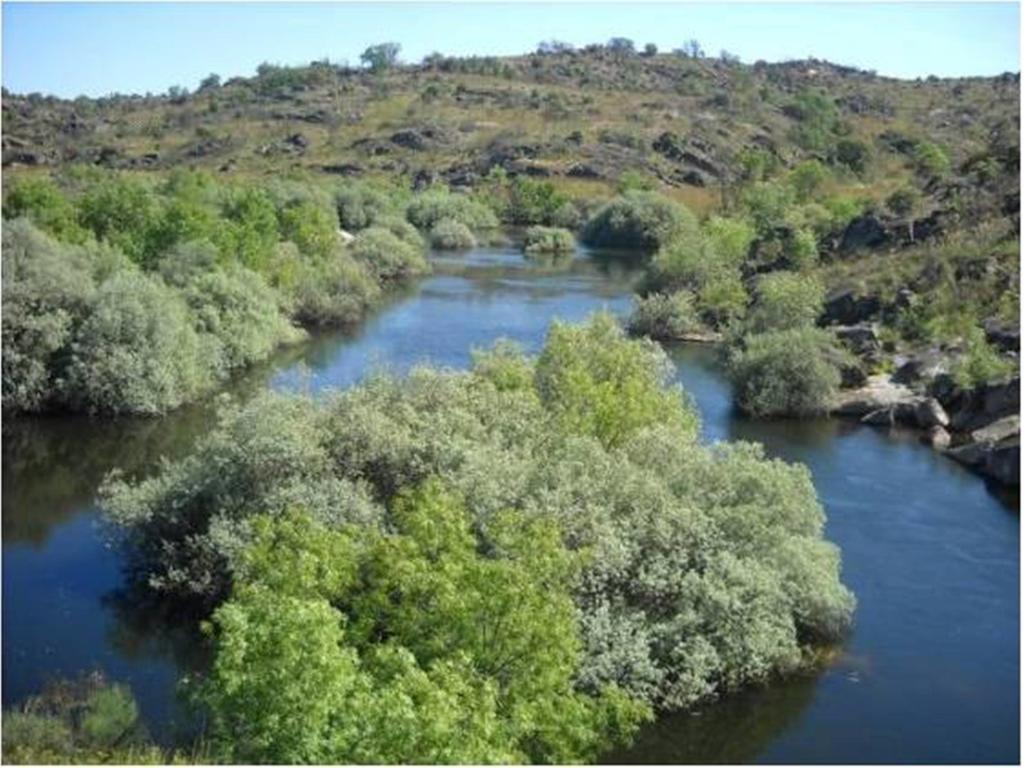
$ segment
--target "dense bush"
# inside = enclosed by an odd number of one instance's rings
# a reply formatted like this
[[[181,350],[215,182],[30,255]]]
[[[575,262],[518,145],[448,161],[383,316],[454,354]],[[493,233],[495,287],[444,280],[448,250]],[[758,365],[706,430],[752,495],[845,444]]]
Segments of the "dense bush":
[[[331,189],[279,178],[257,188],[243,183],[227,184],[202,173],[179,171],[157,180],[84,168],[67,173],[59,184],[43,179],[21,181],[8,190],[3,212],[33,221],[4,221],[3,404],[9,410],[85,409],[111,412],[160,413],[201,395],[234,371],[266,358],[280,345],[301,337],[287,318],[313,325],[356,322],[380,296],[382,284],[427,272],[423,239],[405,217],[401,197],[367,185]],[[348,249],[342,246],[336,212],[366,224]],[[60,239],[54,242],[33,225]]]
[[[421,248],[403,240],[389,229],[374,226],[360,232],[350,246],[351,253],[356,260],[363,264],[381,281],[389,281],[424,273],[428,271],[428,266]]]
[[[436,223],[430,231],[430,244],[434,249],[443,250],[465,250],[476,246],[476,240],[471,230],[460,222],[452,219],[442,219]]]
[[[574,252],[576,246],[574,237],[570,231],[563,229],[551,227],[534,226],[529,228],[526,233],[524,243],[524,249],[527,254],[565,254]]]
[[[807,644],[836,637],[848,622],[853,600],[840,582],[838,552],[822,539],[823,514],[806,469],[767,459],[752,445],[705,447],[696,441],[696,417],[677,388],[664,387],[667,360],[652,341],[628,341],[609,315],[580,326],[554,325],[540,357],[532,362],[506,345],[476,354],[473,372],[416,369],[406,379],[378,375],[323,402],[267,393],[243,408],[231,410],[188,459],[166,465],[156,476],[134,483],[112,478],[101,491],[108,518],[122,530],[134,573],[166,599],[175,595],[214,608],[231,595],[232,580],[242,588],[218,620],[224,642],[213,679],[224,684],[223,698],[209,699],[229,734],[235,725],[247,758],[277,759],[307,748],[325,759],[333,745],[348,757],[350,727],[372,741],[345,696],[364,702],[367,719],[403,680],[420,679],[424,696],[400,711],[420,762],[446,753],[474,759],[473,740],[451,742],[444,712],[491,712],[491,699],[473,699],[456,664],[443,679],[430,675],[428,658],[444,659],[478,628],[472,585],[456,581],[464,568],[500,572],[511,553],[497,532],[519,532],[531,557],[553,551],[555,525],[567,550],[582,554],[580,579],[571,590],[582,649],[572,674],[578,691],[593,696],[612,684],[655,706],[683,707],[714,693],[798,667]],[[359,554],[331,559],[336,567],[320,567],[321,540],[338,537],[390,541],[395,559],[363,573],[362,587],[341,583],[338,600],[308,601],[288,595],[287,583],[314,590],[325,579],[343,581]],[[587,717],[563,696],[564,712],[550,712],[535,723],[581,717],[578,741],[556,735],[513,747],[532,759],[567,760],[585,754]],[[403,513],[428,510],[434,566],[420,573],[417,530],[406,528]],[[481,542],[449,555],[442,531],[463,502],[468,530]],[[294,717],[273,717],[286,703],[270,699],[274,679],[293,690]],[[246,587],[253,542],[270,560],[255,583]],[[394,632],[411,654],[394,661],[383,638]],[[304,510],[314,528],[287,533],[295,509]],[[465,595],[467,613],[445,614],[447,595]],[[536,564],[516,584],[529,596]],[[295,731],[274,735],[273,723],[287,721]],[[372,595],[373,610],[351,608]],[[560,587],[548,580],[556,611]],[[423,731],[438,734],[435,741],[416,740]],[[351,616],[342,635],[338,612]],[[389,657],[387,676],[375,664]],[[261,740],[242,721],[270,736]],[[547,532],[530,539],[529,525]],[[568,631],[557,617],[543,621]],[[435,714],[431,701],[449,702]],[[516,718],[514,706],[500,716]]]
[[[849,358],[830,332],[810,327],[791,327],[745,336],[739,349],[732,351],[730,366],[736,403],[745,412],[757,417],[780,416],[806,416],[824,413],[841,381],[841,367]]]
[[[353,233],[377,223],[383,217],[403,217],[403,210],[394,193],[365,183],[351,183],[339,187],[335,193],[335,201],[342,228]]]
[[[702,325],[697,311],[693,294],[684,289],[671,294],[663,293],[653,293],[643,297],[637,297],[632,313],[628,321],[629,331],[634,334],[647,336],[659,340],[669,340],[682,338],[687,334],[701,329]]]
[[[452,220],[460,223],[475,233],[496,228],[499,222],[492,210],[481,203],[464,195],[455,194],[442,190],[434,189],[416,195],[408,205],[406,212],[408,220],[422,231],[429,231],[442,220]]]
[[[388,763],[574,762],[590,758],[629,735],[650,710],[609,685],[596,697],[574,690],[573,679],[581,650],[570,591],[578,572],[578,558],[564,548],[554,524],[505,510],[494,515],[483,534],[476,533],[462,500],[434,481],[402,493],[391,504],[389,533],[352,526],[330,529],[303,516],[255,519],[253,542],[241,558],[231,599],[215,612],[217,651],[211,675],[200,688],[212,716],[212,735],[223,759],[242,762]]]
[[[59,392],[64,390],[69,346],[77,327],[90,310],[95,294],[95,255],[83,247],[62,245],[43,234],[25,219],[4,222],[2,249],[2,331],[3,353],[2,395],[4,407],[13,410],[36,410],[59,398]]]
[[[790,272],[781,271],[762,276],[757,283],[756,297],[746,321],[747,330],[752,333],[786,330],[814,325],[822,310],[824,297],[824,287],[817,279]]]
[[[10,764],[67,764],[72,763],[159,764],[168,762],[168,756],[151,744],[142,727],[135,702],[130,692],[125,686],[108,683],[100,674],[95,673],[76,679],[51,682],[40,694],[30,697],[20,709],[4,711],[2,737],[4,762]]]
[[[126,270],[112,277],[99,288],[89,313],[77,331],[71,345],[72,358],[67,371],[67,400],[76,408],[90,411],[158,414],[175,408],[204,392],[215,382],[211,362],[212,346],[196,332],[187,306],[180,295],[158,278]]]
[[[682,205],[653,192],[635,190],[627,192],[604,205],[590,218],[583,231],[583,241],[597,246],[628,247],[654,250],[675,238],[683,239],[698,231],[698,225],[692,213]]]

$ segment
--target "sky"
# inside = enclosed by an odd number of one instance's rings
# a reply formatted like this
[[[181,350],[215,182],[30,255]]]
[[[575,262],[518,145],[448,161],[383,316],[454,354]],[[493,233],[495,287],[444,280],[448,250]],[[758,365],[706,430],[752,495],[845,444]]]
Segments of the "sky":
[[[725,49],[748,61],[816,57],[896,77],[989,75],[1019,70],[1019,3],[1010,3],[562,3],[50,3],[4,2],[2,8],[2,84],[18,93],[39,92],[66,97],[165,91],[174,84],[193,89],[205,75],[250,76],[260,63],[301,64],[324,58],[356,65],[366,45],[391,40],[402,45],[402,60],[415,62],[434,50],[449,55],[504,55],[531,52],[541,40],[555,39],[582,45],[624,35],[640,46],[650,41],[666,52],[695,37],[711,55]]]

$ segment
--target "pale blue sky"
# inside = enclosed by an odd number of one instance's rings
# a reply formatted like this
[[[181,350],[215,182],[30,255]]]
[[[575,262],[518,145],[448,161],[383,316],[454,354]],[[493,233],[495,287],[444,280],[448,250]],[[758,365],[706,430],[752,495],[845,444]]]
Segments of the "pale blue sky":
[[[415,61],[434,50],[447,54],[511,54],[532,51],[539,41],[554,38],[580,45],[621,35],[668,50],[695,36],[715,56],[722,47],[741,56],[744,61],[818,57],[896,77],[982,75],[1019,70],[1019,3],[801,3],[797,4],[453,3],[3,3],[3,85],[16,93],[38,91],[67,97],[124,92],[163,92],[172,84],[192,88],[211,71],[226,77],[251,74],[262,61],[295,65],[324,57],[357,65],[359,53],[369,44],[392,40],[401,43],[403,60]]]

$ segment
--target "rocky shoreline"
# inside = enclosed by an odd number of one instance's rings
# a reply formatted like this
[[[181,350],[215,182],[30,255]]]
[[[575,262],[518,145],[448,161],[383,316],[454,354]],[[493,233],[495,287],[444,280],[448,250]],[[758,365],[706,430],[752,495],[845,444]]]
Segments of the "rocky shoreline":
[[[946,374],[939,374],[925,386],[912,387],[897,381],[897,376],[881,374],[869,377],[863,386],[840,391],[829,411],[832,416],[858,419],[862,423],[884,427],[902,426],[920,429],[920,440],[983,475],[1006,485],[1020,485],[1020,421],[1019,378],[970,390],[957,389]]]

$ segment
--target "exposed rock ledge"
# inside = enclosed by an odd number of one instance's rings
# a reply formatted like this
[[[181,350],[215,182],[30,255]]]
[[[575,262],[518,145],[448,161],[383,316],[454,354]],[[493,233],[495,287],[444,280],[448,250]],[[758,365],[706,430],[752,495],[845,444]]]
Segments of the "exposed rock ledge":
[[[951,417],[936,398],[917,393],[905,385],[894,381],[887,375],[870,376],[863,387],[840,391],[830,410],[832,415],[856,418],[864,423],[879,426],[903,425],[924,430],[920,440],[986,476],[1008,485],[1018,485],[1020,480],[1020,424],[1018,390],[1019,380],[985,388],[963,402],[962,409],[957,408]],[[977,412],[983,414],[982,423],[978,423]]]

